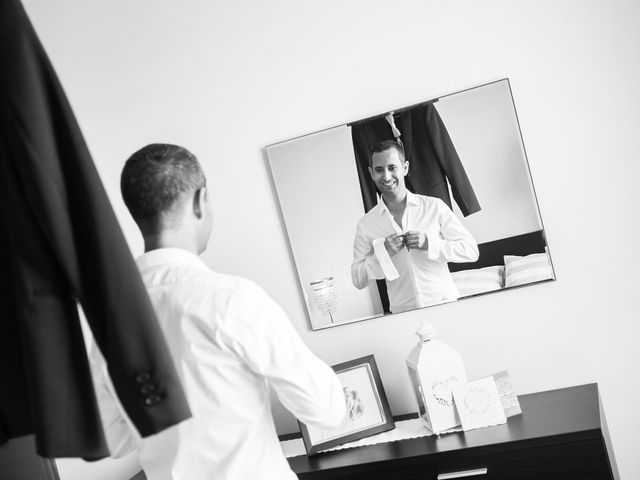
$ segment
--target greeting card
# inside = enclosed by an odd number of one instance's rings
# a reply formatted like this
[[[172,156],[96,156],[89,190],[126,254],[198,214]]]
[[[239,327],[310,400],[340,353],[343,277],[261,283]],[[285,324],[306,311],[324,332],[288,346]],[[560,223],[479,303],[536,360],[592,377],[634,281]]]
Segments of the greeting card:
[[[495,381],[499,395],[506,417],[508,418],[522,413],[520,405],[510,378],[507,371],[502,371],[492,375],[492,376]]]
[[[462,425],[464,431],[495,425],[506,423],[506,418],[495,381],[493,377],[488,377],[461,385],[455,385],[452,390],[455,403]]]

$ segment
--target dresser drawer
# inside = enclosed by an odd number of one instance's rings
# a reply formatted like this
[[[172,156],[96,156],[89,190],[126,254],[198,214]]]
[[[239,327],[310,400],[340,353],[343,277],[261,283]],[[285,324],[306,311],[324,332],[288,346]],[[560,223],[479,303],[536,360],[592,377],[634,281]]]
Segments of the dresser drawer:
[[[326,478],[345,480],[359,479],[374,480],[438,480],[438,474],[441,480],[461,478],[468,480],[607,480],[612,479],[604,442],[600,439],[595,439],[549,446],[514,449],[488,453],[484,453],[478,449],[441,454],[436,456],[428,456],[411,459],[411,464],[405,463],[399,460],[376,465],[371,463],[367,468],[342,474],[335,472]],[[472,476],[464,476],[463,473],[476,473]]]

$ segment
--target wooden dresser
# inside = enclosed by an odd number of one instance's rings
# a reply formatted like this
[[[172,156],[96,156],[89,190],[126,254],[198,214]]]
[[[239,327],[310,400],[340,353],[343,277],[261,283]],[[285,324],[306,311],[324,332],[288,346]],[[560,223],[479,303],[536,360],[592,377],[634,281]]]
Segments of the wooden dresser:
[[[503,425],[464,432],[418,438],[324,453],[309,457],[305,455],[289,458],[289,463],[300,479],[334,479],[399,480],[403,479],[440,480],[463,478],[474,480],[505,479],[514,480],[565,480],[612,479],[615,466],[613,455],[609,455],[605,443],[604,417],[601,412],[597,384],[579,386],[519,396],[523,414],[511,418]],[[401,420],[417,416],[406,415],[395,418]],[[290,439],[296,436],[288,435],[280,439]]]

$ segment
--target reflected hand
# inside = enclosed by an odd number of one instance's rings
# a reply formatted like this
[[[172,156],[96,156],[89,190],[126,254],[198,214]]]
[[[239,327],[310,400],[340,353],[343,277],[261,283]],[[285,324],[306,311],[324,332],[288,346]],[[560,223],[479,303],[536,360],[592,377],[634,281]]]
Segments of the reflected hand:
[[[396,234],[389,235],[389,236],[385,238],[384,244],[386,249],[390,256],[394,255],[404,247],[405,242],[405,238],[403,234]]]
[[[424,232],[414,231],[407,231],[404,235],[405,243],[409,249],[413,249],[428,250],[428,238]]]

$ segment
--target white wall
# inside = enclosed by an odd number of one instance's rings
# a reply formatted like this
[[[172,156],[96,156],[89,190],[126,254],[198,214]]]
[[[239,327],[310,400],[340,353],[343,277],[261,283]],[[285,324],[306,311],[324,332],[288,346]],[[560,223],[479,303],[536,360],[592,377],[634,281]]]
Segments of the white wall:
[[[135,252],[141,252],[141,241],[119,198],[118,177],[125,157],[150,140],[188,145],[203,161],[219,207],[214,235],[205,260],[216,269],[250,277],[264,286],[288,312],[305,341],[328,362],[333,363],[371,353],[376,355],[394,414],[414,409],[403,361],[414,341],[413,331],[424,316],[438,326],[442,337],[462,353],[471,379],[508,368],[519,394],[589,382],[598,382],[622,479],[640,478],[636,434],[640,413],[634,404],[640,394],[639,349],[637,240],[639,236],[637,134],[640,129],[640,70],[637,53],[640,37],[640,4],[633,0],[452,1],[436,0],[268,1],[140,1],[24,0],[67,91],[119,218]],[[558,281],[532,287],[316,332],[309,329],[262,147],[294,136],[504,77],[510,78]],[[80,473],[79,460],[64,462],[63,480],[100,476]],[[119,479],[128,478],[126,469],[99,463],[87,467]],[[280,431],[294,430],[294,421],[278,410]]]

